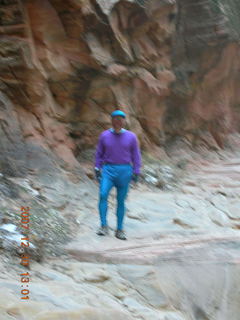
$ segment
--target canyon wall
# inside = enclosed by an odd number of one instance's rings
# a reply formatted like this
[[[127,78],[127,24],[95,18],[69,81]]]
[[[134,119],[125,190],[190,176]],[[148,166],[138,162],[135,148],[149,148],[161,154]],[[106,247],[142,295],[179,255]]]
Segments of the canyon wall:
[[[183,136],[193,145],[209,136],[223,149],[228,134],[239,129],[239,53],[238,34],[234,33],[235,19],[228,19],[231,15],[235,18],[234,10],[230,10],[236,3],[232,0],[231,7],[220,6],[220,1],[180,0],[135,0],[33,0],[0,0],[0,7],[0,114],[1,146],[0,171],[11,176],[25,176],[27,172],[41,172],[54,169],[57,162],[64,167],[72,168],[79,165],[79,160],[84,152],[95,147],[99,133],[110,126],[109,113],[119,107],[127,113],[127,127],[138,135],[142,150],[157,154],[163,150],[173,138]]]

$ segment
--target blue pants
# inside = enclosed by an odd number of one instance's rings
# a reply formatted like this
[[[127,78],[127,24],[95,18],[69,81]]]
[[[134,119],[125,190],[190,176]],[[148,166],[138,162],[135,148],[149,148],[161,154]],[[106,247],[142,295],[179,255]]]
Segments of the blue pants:
[[[102,171],[102,176],[100,184],[99,201],[99,211],[101,223],[101,226],[107,226],[107,218],[106,220],[108,205],[108,197],[111,189],[114,185],[117,190],[117,210],[116,214],[117,218],[117,229],[122,231],[123,226],[123,222],[125,211],[125,201],[128,191],[130,181],[133,173],[133,167],[129,164],[123,164],[119,165],[115,164],[104,164]]]

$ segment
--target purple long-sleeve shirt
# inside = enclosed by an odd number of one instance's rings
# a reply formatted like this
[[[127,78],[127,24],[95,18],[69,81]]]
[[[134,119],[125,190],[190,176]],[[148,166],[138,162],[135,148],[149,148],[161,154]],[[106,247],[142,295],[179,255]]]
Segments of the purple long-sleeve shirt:
[[[131,163],[133,166],[133,171],[136,175],[140,173],[141,161],[141,156],[137,138],[135,134],[128,130],[123,130],[123,132],[119,133],[114,132],[114,130],[109,129],[104,131],[100,134],[95,155],[95,167],[100,169],[104,163],[120,164],[124,164]]]

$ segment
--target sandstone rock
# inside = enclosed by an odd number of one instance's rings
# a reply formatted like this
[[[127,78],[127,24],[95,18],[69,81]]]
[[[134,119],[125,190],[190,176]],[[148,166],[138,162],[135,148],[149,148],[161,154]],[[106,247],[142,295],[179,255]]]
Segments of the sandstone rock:
[[[43,258],[44,252],[43,248],[45,244],[43,239],[39,239],[34,245],[30,236],[30,240],[23,240],[27,236],[22,234],[21,234],[16,226],[12,224],[4,224],[0,226],[0,246],[5,252],[9,252],[12,255],[19,256],[19,258],[24,255],[28,257],[30,261],[28,265],[25,267],[30,268],[29,264],[34,261],[41,261]],[[26,245],[26,247],[22,245],[22,243]]]
[[[102,269],[101,271],[95,272],[93,272],[89,274],[84,277],[84,280],[88,282],[98,283],[99,282],[103,282],[109,279],[109,275],[105,272]]]
[[[206,214],[203,219],[203,214],[197,213],[193,211],[187,210],[185,210],[182,214],[173,219],[173,223],[177,224],[184,228],[202,228],[204,229],[212,226],[211,220],[210,220]]]
[[[151,184],[159,188],[166,190],[171,190],[172,187],[175,186],[176,182],[176,178],[177,174],[176,175],[177,170],[176,169],[174,173],[174,168],[170,167],[171,166],[162,165],[155,163],[157,164],[147,164],[143,167],[142,171],[142,175],[144,179],[147,183]]]
[[[125,313],[118,310],[105,309],[99,310],[101,309],[91,308],[83,308],[78,311],[63,311],[47,312],[44,314],[37,316],[36,320],[55,320],[59,319],[66,320],[76,320],[80,319],[85,320],[108,320],[113,319],[113,317],[117,320],[122,320],[126,319],[129,320],[133,319],[133,318]]]
[[[208,214],[211,220],[216,224],[223,227],[231,227],[232,225],[232,224],[229,220],[226,214],[223,212],[219,210],[215,209],[213,211],[213,209],[209,211]]]
[[[142,212],[138,212],[135,210],[133,211],[127,211],[127,217],[131,218],[132,219],[141,220],[141,221],[146,219],[146,215]]]
[[[84,126],[88,125],[89,108],[96,109],[96,115],[102,114],[98,122],[106,127],[106,113],[110,112],[114,105],[121,104],[130,109],[130,93],[128,82],[129,77],[133,88],[139,79],[141,84],[135,88],[134,95],[140,94],[141,86],[145,87],[156,98],[159,94],[164,97],[169,94],[169,85],[174,80],[174,76],[170,69],[170,60],[165,53],[166,64],[162,58],[157,52],[161,41],[157,38],[151,43],[150,36],[151,30],[157,23],[155,16],[156,11],[161,9],[152,7],[148,14],[153,17],[153,21],[147,18],[145,6],[130,0],[124,4],[117,1],[81,2],[71,1],[68,8],[62,3],[65,10],[63,14],[60,2],[44,0],[24,3],[15,3],[16,11],[25,10],[26,15],[19,15],[19,21],[15,19],[11,20],[12,30],[6,27],[10,22],[6,19],[1,20],[2,34],[7,34],[9,29],[17,41],[10,39],[2,41],[2,51],[6,52],[1,65],[4,72],[3,77],[5,81],[2,85],[3,93],[3,103],[10,110],[10,103],[12,111],[5,111],[5,115],[16,112],[18,119],[13,115],[4,121],[12,123],[11,127],[16,129],[8,134],[15,141],[20,141],[12,149],[18,148],[22,157],[13,158],[11,162],[19,163],[18,174],[25,174],[23,168],[27,166],[35,167],[30,156],[28,165],[24,156],[25,152],[25,139],[49,151],[49,158],[61,159],[71,167],[77,167],[76,150],[87,144],[93,146],[96,142],[96,128],[90,132],[83,130],[84,136],[80,139],[68,129],[76,119]],[[134,50],[139,60],[145,61],[149,67],[154,57],[158,69],[158,60],[165,69],[158,71],[158,78],[147,68],[139,67],[130,51]],[[99,101],[95,99],[97,89],[88,91],[90,87],[95,87],[94,82],[100,78],[101,86],[97,94],[103,97]],[[12,17],[13,8],[9,2],[3,9],[3,17]],[[134,118],[144,140],[148,140],[141,127],[145,121],[143,117],[141,123]],[[130,35],[131,40],[124,36],[126,28],[134,30],[137,25],[138,31]],[[116,82],[116,76],[119,88],[117,94],[111,83]],[[7,158],[2,154],[7,172],[15,169],[7,169],[8,163]],[[162,35],[164,40],[170,38],[171,32]],[[129,69],[126,63],[130,61],[134,62],[133,67]],[[119,74],[126,76],[125,80],[120,80]],[[95,116],[89,120],[95,126]],[[175,4],[168,4],[170,12]],[[103,73],[107,76],[107,81],[101,77]],[[130,21],[133,12],[135,16],[134,20]],[[156,126],[153,131],[156,135],[158,130]],[[78,109],[79,100],[81,105],[80,113]],[[33,108],[28,108],[30,100]],[[154,100],[152,104],[157,113]],[[126,97],[124,102],[119,96]],[[25,124],[23,118],[29,119]],[[163,14],[167,15],[162,6]],[[76,20],[71,17],[79,16]],[[134,67],[139,71],[133,72]],[[109,91],[108,97],[104,92]],[[140,109],[134,106],[133,110]]]
[[[150,151],[164,143],[169,142],[169,138],[179,136],[191,137],[191,143],[198,145],[204,141],[207,148],[223,148],[226,135],[236,122],[234,105],[238,105],[237,86],[237,77],[239,64],[237,58],[238,46],[226,19],[230,13],[229,6],[224,5],[225,11],[217,10],[209,0],[204,7],[200,1],[195,5],[190,1],[187,7],[180,1],[177,7],[175,1],[108,1],[78,2],[70,0],[68,7],[64,2],[43,0],[32,2],[6,2],[2,8],[1,34],[8,36],[1,41],[3,79],[1,86],[3,111],[2,116],[8,127],[2,130],[3,142],[2,164],[4,172],[13,175],[25,176],[27,168],[33,169],[36,164],[31,157],[26,158],[29,143],[33,143],[38,149],[38,155],[48,151],[46,157],[71,168],[78,167],[77,157],[86,146],[93,148],[101,128],[109,126],[108,115],[115,106],[119,106],[125,110],[136,130],[143,148]],[[231,21],[235,21],[233,12],[231,12]],[[77,123],[78,131],[72,129]],[[12,141],[7,145],[8,135]],[[176,25],[175,16],[180,17]],[[230,4],[235,7],[235,1]],[[91,126],[92,130],[85,130]],[[24,10],[25,14],[20,14]]]
[[[119,271],[122,277],[131,281],[134,285],[136,289],[149,303],[152,307],[159,309],[168,307],[168,301],[159,287],[158,288],[156,275],[154,269],[150,267],[143,268],[138,266],[131,266],[125,265],[127,266],[120,266]],[[126,304],[130,307],[137,308],[137,304],[129,298],[124,299],[124,304]]]
[[[206,317],[211,313],[214,320],[220,317],[227,318],[230,312],[232,317],[237,319],[238,306],[234,297],[232,301],[232,291],[239,280],[239,265],[236,259],[238,255],[238,250],[229,244],[218,245],[213,252],[208,245],[193,251],[189,250],[184,253],[180,248],[181,257],[175,254],[174,259],[171,254],[166,256],[165,264],[162,260],[158,262],[158,269],[159,281],[163,291],[169,298],[174,307],[180,309],[184,312],[188,309],[187,314],[195,319]],[[222,249],[226,245],[228,248],[228,253],[224,253]],[[232,265],[227,262],[236,260]],[[223,292],[227,293],[223,298],[222,294]],[[224,274],[229,276],[227,281]],[[231,308],[226,307],[230,302]],[[225,288],[233,288],[228,291]],[[193,288],[198,288],[196,292]],[[209,295],[205,294],[209,291]],[[178,261],[177,263],[172,260]],[[183,258],[185,262],[181,259]]]
[[[226,213],[230,219],[236,220],[240,220],[240,202],[238,201],[233,201],[229,203],[228,211]]]

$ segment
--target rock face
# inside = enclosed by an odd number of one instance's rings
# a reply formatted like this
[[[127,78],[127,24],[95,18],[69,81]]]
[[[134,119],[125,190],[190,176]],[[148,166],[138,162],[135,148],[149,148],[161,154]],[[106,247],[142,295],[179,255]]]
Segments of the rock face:
[[[238,36],[234,31],[236,29],[232,22],[238,15],[237,11],[233,12],[237,4],[234,0],[227,4],[223,1],[206,1],[203,5],[202,1],[186,0],[180,0],[178,3],[177,27],[175,36],[173,56],[173,68],[177,79],[173,86],[173,90],[170,99],[168,111],[169,123],[168,121],[170,135],[175,130],[176,134],[180,134],[184,131],[190,135],[193,140],[203,139],[201,132],[208,131],[210,132],[220,147],[224,147],[224,141],[227,134],[237,128],[239,116],[238,112],[239,98],[238,88],[239,75],[239,46],[236,40]]]
[[[38,0],[32,1],[5,0],[0,2],[0,70],[1,146],[0,169],[3,173],[14,176],[25,176],[28,170],[49,171],[61,159],[72,168],[78,165],[78,159],[85,149],[90,149],[95,145],[98,134],[110,125],[109,112],[116,108],[121,108],[128,113],[128,126],[138,134],[142,149],[155,151],[164,146],[171,137],[184,134],[192,143],[202,139],[205,132],[209,131],[220,146],[224,147],[224,139],[230,130],[238,129],[239,77],[239,48],[234,33],[227,23],[230,9],[238,4],[231,0],[232,7],[222,7],[222,11],[217,10],[221,1],[180,0],[122,1],[89,0],[85,1]]]

